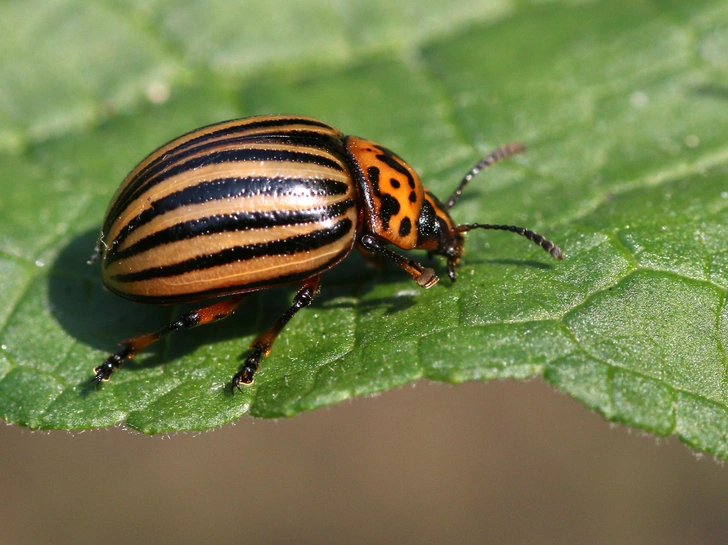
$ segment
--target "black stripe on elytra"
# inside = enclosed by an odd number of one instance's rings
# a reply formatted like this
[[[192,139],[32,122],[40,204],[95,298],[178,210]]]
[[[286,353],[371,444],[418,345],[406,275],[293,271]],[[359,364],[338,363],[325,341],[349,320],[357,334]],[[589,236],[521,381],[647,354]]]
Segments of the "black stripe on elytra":
[[[293,116],[279,118],[267,119],[246,123],[235,124],[221,129],[212,131],[197,138],[190,139],[185,145],[190,142],[200,141],[209,138],[215,138],[219,136],[231,135],[243,132],[247,132],[261,128],[283,127],[284,131],[286,126],[299,125],[324,128],[332,131],[339,132],[334,127],[318,120],[302,118]],[[206,126],[195,130],[188,133],[182,137],[219,125],[227,123],[223,122]],[[243,118],[241,122],[246,121]]]
[[[342,162],[345,162],[344,157],[345,152],[342,140],[337,137],[312,131],[298,131],[256,135],[254,139],[257,142],[268,144],[283,144],[318,149],[329,153],[340,158]],[[252,139],[252,137],[246,137],[242,140]],[[235,143],[238,139],[231,139]],[[222,142],[228,143],[227,139]]]
[[[293,236],[285,239],[263,243],[235,247],[222,250],[216,253],[201,256],[170,265],[152,268],[133,273],[114,275],[110,277],[112,281],[121,283],[134,282],[181,275],[185,273],[212,268],[264,256],[291,255],[298,253],[311,251],[333,243],[340,239],[350,232],[353,225],[351,219],[345,218],[329,228],[317,230],[307,234]]]
[[[261,212],[242,212],[234,214],[223,214],[200,218],[179,223],[168,228],[156,232],[138,241],[120,252],[110,251],[104,261],[105,266],[120,260],[126,259],[159,246],[177,241],[193,239],[198,236],[255,229],[261,229],[285,225],[296,225],[314,222],[321,222],[339,217],[355,204],[354,199],[349,199],[324,207],[306,210],[275,211]]]
[[[300,125],[323,128],[338,132],[336,129],[325,123],[317,120],[300,118],[295,117],[288,117],[268,119],[246,123],[246,119],[242,119],[236,124],[232,124],[225,127],[202,134],[195,138],[191,138],[178,146],[169,150],[165,155],[172,153],[208,140],[226,136],[243,135],[241,136],[254,138],[257,136],[253,131],[260,129],[267,129],[275,127],[284,127],[294,125]],[[196,133],[208,130],[216,126],[229,124],[231,121],[227,121],[208,125],[188,132],[167,142],[158,149],[163,148],[176,140],[191,136]],[[150,164],[145,168],[149,168]]]
[[[147,182],[144,176],[137,178],[126,187],[124,191],[116,200],[113,206],[109,211],[103,231],[108,232],[112,222],[117,217],[136,199],[150,188],[173,176],[211,164],[219,164],[227,162],[252,162],[267,161],[290,162],[305,164],[314,164],[332,169],[339,172],[343,172],[342,166],[337,162],[315,154],[296,151],[283,150],[257,149],[247,149],[227,150],[209,153],[202,156],[192,158],[186,161],[177,163],[159,176]]]
[[[197,292],[187,293],[175,296],[146,296],[128,293],[117,290],[111,285],[107,286],[109,290],[127,299],[138,302],[146,303],[169,304],[206,300],[217,296],[238,294],[255,291],[268,287],[281,286],[309,278],[314,275],[330,269],[350,253],[352,247],[347,247],[325,263],[313,269],[281,276],[246,284],[233,284],[219,288]]]
[[[313,131],[299,130],[270,134],[246,134],[244,130],[240,135],[226,135],[227,131],[218,131],[224,134],[213,133],[183,143],[159,156],[135,176],[135,184],[142,184],[171,164],[181,161],[186,158],[204,151],[233,144],[250,143],[255,143],[263,145],[271,143],[284,144],[318,149],[330,152],[343,158],[344,151],[341,139],[334,136]]]
[[[151,162],[141,171],[135,177],[145,176],[152,169],[157,170],[160,162],[168,163],[167,159],[171,157],[179,157],[180,153],[189,148],[201,149],[200,144],[207,143],[214,146],[216,142],[209,142],[215,140],[229,142],[238,141],[270,136],[270,134],[261,134],[253,132],[259,129],[267,129],[277,127],[282,127],[281,133],[286,134],[285,126],[300,125],[322,128],[337,132],[337,130],[329,125],[316,120],[291,117],[277,119],[269,119],[255,122],[234,124],[190,139],[168,150]],[[228,123],[224,122],[206,126],[189,132],[166,143],[157,149],[161,149],[175,141],[216,126]],[[325,136],[334,140],[341,140],[330,135],[323,135],[317,132],[294,129],[288,128],[289,134],[305,133],[313,135]]]
[[[136,229],[152,220],[156,217],[184,206],[207,203],[211,201],[235,198],[247,198],[259,195],[268,195],[274,198],[283,196],[299,194],[314,196],[345,195],[350,187],[344,182],[328,179],[248,177],[244,178],[226,178],[198,183],[184,188],[150,203],[150,207],[138,215],[122,228],[114,241],[106,241],[112,250],[117,247]]]

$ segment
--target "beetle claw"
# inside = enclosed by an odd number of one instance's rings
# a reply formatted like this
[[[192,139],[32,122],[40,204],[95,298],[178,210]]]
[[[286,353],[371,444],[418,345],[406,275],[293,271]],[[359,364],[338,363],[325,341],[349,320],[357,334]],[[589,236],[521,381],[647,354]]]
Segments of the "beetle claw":
[[[133,351],[131,345],[127,344],[123,350],[109,356],[105,362],[93,369],[95,375],[90,382],[95,382],[97,387],[102,382],[108,381],[113,372],[119,367],[124,360],[133,356]]]
[[[253,366],[246,362],[246,364],[239,373],[234,376],[232,380],[232,386],[231,390],[234,395],[236,389],[242,393],[243,389],[241,388],[241,384],[246,385],[251,385],[254,381],[254,374],[257,369],[257,364]]]
[[[433,286],[439,281],[439,277],[437,276],[432,268],[425,268],[422,272],[420,276],[416,279],[416,283],[421,287],[428,289]]]
[[[259,363],[263,353],[260,348],[255,348],[253,353],[247,358],[245,363],[241,370],[232,378],[232,392],[234,395],[236,389],[241,392],[244,392],[240,385],[251,385],[254,381],[254,375],[259,367]]]

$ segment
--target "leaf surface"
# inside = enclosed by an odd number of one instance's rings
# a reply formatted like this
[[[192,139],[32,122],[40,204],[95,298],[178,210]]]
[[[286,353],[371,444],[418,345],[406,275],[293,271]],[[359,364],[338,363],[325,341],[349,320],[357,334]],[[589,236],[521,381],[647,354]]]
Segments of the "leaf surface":
[[[725,244],[728,215],[728,153],[725,117],[728,104],[728,6],[718,1],[475,2],[402,1],[394,11],[383,2],[144,2],[106,1],[87,6],[70,0],[8,2],[0,7],[0,351],[0,416],[9,422],[36,428],[82,429],[124,423],[146,433],[213,428],[247,414],[263,417],[290,416],[357,396],[380,392],[423,378],[450,382],[541,377],[608,418],[664,436],[674,434],[698,450],[728,458],[728,392],[726,361],[728,257]],[[325,274],[321,296],[287,326],[251,387],[231,396],[228,383],[245,357],[248,343],[291,304],[292,288],[253,294],[232,319],[189,332],[177,333],[133,360],[97,391],[88,384],[92,371],[123,338],[158,328],[192,307],[139,306],[104,292],[97,267],[86,265],[108,201],[125,174],[148,152],[178,134],[222,119],[277,112],[317,116],[349,133],[376,140],[409,160],[433,192],[444,199],[479,156],[499,144],[520,139],[530,150],[476,177],[452,214],[457,222],[519,223],[558,241],[567,256],[561,264],[530,243],[507,233],[471,232],[458,280],[423,291],[393,265],[373,272],[357,254]]]

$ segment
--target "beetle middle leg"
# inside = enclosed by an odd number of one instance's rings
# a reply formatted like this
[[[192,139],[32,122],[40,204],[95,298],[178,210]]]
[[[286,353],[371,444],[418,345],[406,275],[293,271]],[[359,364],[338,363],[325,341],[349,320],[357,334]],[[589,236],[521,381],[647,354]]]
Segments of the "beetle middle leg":
[[[419,263],[411,259],[405,257],[389,249],[370,235],[365,235],[358,241],[365,249],[371,252],[375,252],[391,260],[411,276],[419,286],[427,289],[435,285],[440,280],[432,268],[425,268]]]
[[[253,382],[255,373],[259,367],[261,359],[268,355],[275,339],[290,320],[298,311],[310,305],[319,291],[320,275],[316,275],[305,282],[294,297],[292,306],[266,331],[255,339],[249,347],[254,351],[246,360],[242,368],[232,379],[232,389],[242,390],[239,385],[244,384],[248,385]]]
[[[172,332],[182,328],[190,328],[224,319],[233,314],[246,298],[248,294],[242,294],[189,313],[185,314],[177,320],[154,332],[130,338],[120,343],[124,348],[111,356],[103,363],[94,369],[95,375],[91,381],[98,383],[108,380],[114,371],[120,367],[124,360],[133,358],[139,352],[152,343]]]

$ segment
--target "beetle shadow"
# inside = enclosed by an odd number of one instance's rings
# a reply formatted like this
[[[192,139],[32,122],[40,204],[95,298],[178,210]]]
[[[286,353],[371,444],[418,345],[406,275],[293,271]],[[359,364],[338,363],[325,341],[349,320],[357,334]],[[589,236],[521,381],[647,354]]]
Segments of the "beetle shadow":
[[[203,307],[211,303],[207,301],[190,304],[164,306],[137,303],[126,300],[106,290],[102,284],[99,263],[88,264],[98,236],[98,230],[91,230],[77,236],[62,248],[50,268],[48,278],[49,308],[54,318],[69,335],[79,342],[108,355],[117,351],[120,341],[138,335],[155,331],[186,313]],[[272,325],[291,305],[297,286],[284,287],[252,293],[233,316],[217,323],[194,329],[194,334],[172,333],[173,344],[158,341],[142,352],[146,356],[123,363],[125,368],[142,369],[159,366],[173,358],[191,353],[201,346],[259,334]],[[359,297],[368,293],[375,284],[402,281],[401,271],[394,266],[387,265],[380,271],[371,268],[357,252],[353,252],[344,261],[323,275],[321,291],[310,308],[350,308],[354,305],[364,313],[385,306],[387,315],[400,312],[414,305],[416,291],[391,298],[375,298],[353,303],[345,301],[353,295]],[[92,367],[88,367],[88,378],[81,381],[78,386],[80,395],[86,396],[98,386],[90,382],[93,376]],[[245,344],[241,346],[240,365],[250,352]],[[102,356],[96,365],[100,364],[106,356]]]
[[[59,324],[77,341],[108,355],[118,350],[119,342],[130,337],[155,331],[186,313],[206,306],[209,302],[166,306],[135,303],[114,295],[103,287],[98,263],[86,263],[93,253],[98,231],[92,230],[75,237],[61,250],[49,270],[48,283],[50,311]],[[242,337],[252,337],[265,331],[291,306],[296,285],[252,293],[233,316],[217,323],[196,329],[193,334],[171,334],[172,344],[163,341],[153,344],[143,353],[147,356],[124,363],[126,368],[141,369],[156,367],[176,357],[188,354],[203,346]],[[321,291],[310,309],[355,308],[363,314],[383,309],[383,315],[392,315],[405,311],[415,305],[420,288],[413,283],[411,288],[383,297],[366,297],[374,288],[382,284],[401,283],[406,276],[395,264],[386,261],[379,267],[372,267],[358,252],[354,251],[344,261],[323,275]],[[470,260],[471,263],[486,263],[550,269],[552,265],[532,260],[494,259],[490,260]],[[423,263],[435,268],[445,284],[449,284],[443,264],[419,254],[414,256]],[[87,395],[96,389],[96,385],[89,382],[94,375],[90,365],[88,377],[79,384],[80,395]],[[250,353],[246,344],[240,347],[239,361],[241,365]],[[104,356],[94,365],[102,363]]]
[[[695,87],[693,90],[693,94],[699,97],[706,98],[710,98],[722,100],[728,100],[728,86],[711,83]]]
[[[158,329],[171,320],[170,307],[142,305],[128,301],[114,295],[103,288],[98,263],[87,264],[93,253],[98,231],[92,230],[75,237],[61,250],[51,266],[48,277],[49,306],[52,315],[68,334],[79,342],[99,351],[111,353],[116,351],[121,340]],[[129,367],[142,368],[155,366],[161,362],[158,346],[148,351],[153,356],[130,362]],[[88,378],[79,384],[80,395],[86,395],[97,387],[89,382],[94,375],[90,367]]]
[[[552,264],[534,260],[521,260],[509,258],[501,259],[477,260],[471,261],[471,263],[486,263],[496,265],[510,265],[534,268],[544,270],[550,270],[555,266]]]

